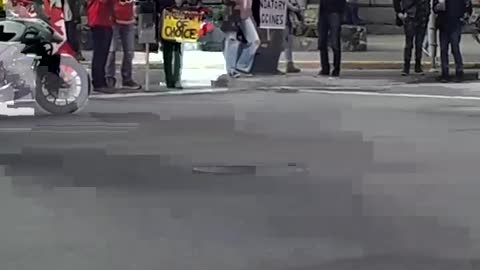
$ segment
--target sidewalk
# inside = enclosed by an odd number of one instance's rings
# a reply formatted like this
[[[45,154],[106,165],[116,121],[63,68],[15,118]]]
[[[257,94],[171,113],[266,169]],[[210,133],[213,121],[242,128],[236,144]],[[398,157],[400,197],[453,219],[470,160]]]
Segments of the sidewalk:
[[[184,95],[212,93],[221,93],[243,91],[272,91],[280,93],[314,92],[335,94],[342,93],[373,94],[386,95],[404,95],[410,97],[433,97],[463,99],[461,98],[480,100],[480,82],[476,71],[468,71],[466,75],[466,81],[462,83],[453,83],[443,84],[436,81],[437,73],[428,73],[424,75],[414,75],[403,78],[398,71],[388,70],[345,70],[340,78],[333,78],[317,76],[317,70],[307,70],[299,74],[291,75],[266,75],[230,80],[228,85],[215,88],[206,85],[202,87],[196,86],[188,86],[183,90],[169,91],[163,88],[153,92],[133,91],[127,92],[123,91],[114,95],[93,94],[92,98],[97,99],[123,98],[147,96]],[[161,76],[155,76],[155,82],[152,86],[160,82]],[[156,74],[160,74],[163,70],[155,70]]]
[[[404,42],[404,36],[400,35],[372,35],[368,37],[368,52],[344,52],[342,61],[344,69],[400,69],[402,65]],[[223,56],[221,52],[206,52],[186,50],[185,55],[184,69],[224,69]],[[480,45],[475,42],[471,35],[465,34],[462,38],[462,48],[466,69],[480,69]],[[316,51],[309,52],[294,52],[294,59],[299,67],[305,69],[319,69],[319,53]],[[155,69],[162,68],[163,64],[161,52],[150,54],[150,68]],[[145,53],[137,52],[134,59],[134,65],[145,65]],[[430,60],[426,55],[424,59],[426,69],[430,68],[429,63]],[[283,55],[280,60],[280,69],[284,68],[285,60]],[[88,63],[91,58],[91,52],[84,52]],[[120,64],[121,60],[121,53],[117,53],[117,63]]]

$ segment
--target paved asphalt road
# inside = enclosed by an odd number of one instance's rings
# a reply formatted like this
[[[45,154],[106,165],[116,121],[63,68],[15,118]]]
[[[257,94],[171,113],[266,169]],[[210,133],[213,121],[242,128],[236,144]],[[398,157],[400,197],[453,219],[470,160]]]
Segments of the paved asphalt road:
[[[306,93],[237,92],[232,94],[99,100],[92,100],[86,110],[77,115],[57,117],[43,115],[0,118],[0,228],[0,261],[3,269],[28,270],[66,269],[123,270],[141,269],[198,270],[317,270],[478,269],[480,254],[480,215],[478,209],[480,198],[480,143],[480,102],[439,99],[310,94]],[[241,175],[210,175],[192,173],[192,168],[206,164],[257,165],[255,173]]]

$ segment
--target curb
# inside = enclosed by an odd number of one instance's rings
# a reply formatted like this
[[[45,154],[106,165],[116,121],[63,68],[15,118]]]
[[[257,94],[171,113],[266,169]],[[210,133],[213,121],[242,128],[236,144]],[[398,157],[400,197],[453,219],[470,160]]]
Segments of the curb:
[[[398,70],[403,68],[403,61],[343,61],[342,64],[342,69],[347,70]],[[299,68],[304,69],[319,69],[320,65],[319,61],[295,61],[295,65]],[[196,67],[184,67],[190,69],[223,69],[223,65],[200,65]],[[466,62],[463,67],[467,70],[480,69],[480,62]],[[150,70],[163,70],[163,63],[150,63]],[[431,69],[433,65],[429,62],[426,62],[422,65],[424,69]],[[141,68],[145,67],[145,63],[134,63],[134,68]],[[283,70],[286,66],[286,62],[279,62],[279,69]],[[80,62],[84,65],[89,65],[89,63],[85,61]],[[117,67],[120,67],[121,63],[117,63]],[[452,62],[451,67],[454,68],[454,64]]]
[[[155,91],[147,92],[129,93],[107,94],[94,94],[90,95],[89,100],[101,100],[116,99],[138,97],[143,97],[166,96],[175,96],[190,95],[213,94],[230,93],[242,91],[246,91],[248,89],[240,88],[216,88],[212,89],[197,89],[185,90],[163,91]]]
[[[342,61],[342,69],[349,70],[399,70],[403,68],[403,61]],[[294,63],[297,67],[305,69],[320,69],[320,63],[316,61],[298,61]],[[464,62],[464,68],[469,70],[474,69],[480,69],[480,63],[476,62]],[[433,67],[431,62],[423,62],[423,68],[427,70]],[[284,69],[285,63],[283,61],[279,66]],[[450,67],[455,68],[454,64],[451,64]]]

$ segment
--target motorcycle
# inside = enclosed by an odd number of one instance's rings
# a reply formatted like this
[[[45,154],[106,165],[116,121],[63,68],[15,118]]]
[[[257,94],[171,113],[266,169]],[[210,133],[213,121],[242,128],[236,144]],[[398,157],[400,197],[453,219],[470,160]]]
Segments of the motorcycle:
[[[8,10],[12,16],[0,22],[0,95],[9,97],[13,101],[30,95],[42,109],[52,114],[67,114],[77,112],[85,106],[91,92],[90,76],[85,68],[76,60],[74,52],[66,41],[65,26],[62,9],[50,4],[48,0],[45,4],[46,13],[50,17],[51,25],[45,20],[37,17],[34,11],[23,9],[16,13],[13,9]],[[51,57],[57,53],[60,54],[60,78],[49,70],[41,61],[46,57]]]

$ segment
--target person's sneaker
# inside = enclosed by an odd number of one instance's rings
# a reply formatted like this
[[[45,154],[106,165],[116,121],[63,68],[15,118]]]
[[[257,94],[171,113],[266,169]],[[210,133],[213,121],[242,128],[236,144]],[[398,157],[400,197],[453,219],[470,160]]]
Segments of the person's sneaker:
[[[143,87],[142,86],[134,81],[125,81],[127,82],[123,82],[122,86],[124,87],[122,88],[134,90],[139,90]]]
[[[240,78],[241,75],[239,75],[241,74],[235,71],[232,71],[231,73],[230,71],[228,75],[232,78],[236,78],[234,79],[239,78]]]
[[[455,77],[454,82],[459,83],[460,83],[464,81],[464,73],[457,73]]]
[[[295,63],[289,62],[287,65],[286,72],[289,73],[297,73],[301,72],[301,69],[295,67],[294,64]]]
[[[448,83],[450,80],[449,76],[443,75],[442,75],[438,77],[437,80],[438,81],[442,83]]]
[[[409,71],[405,70],[402,70],[401,75],[402,76],[408,76],[409,75]]]
[[[421,65],[417,65],[416,67],[415,65],[415,73],[420,75],[424,75],[424,72]]]
[[[183,87],[181,83],[182,82],[177,82],[174,87],[174,88],[179,90],[183,89]]]
[[[248,72],[245,72],[241,70],[237,70],[237,71],[240,75],[242,77],[253,77],[253,74]]]
[[[331,75],[331,77],[335,77],[335,78],[340,76],[340,72],[338,71],[333,71]]]
[[[107,86],[107,87],[111,88],[115,88],[116,86],[116,82],[117,84],[116,78],[112,77],[106,77],[105,79]]]
[[[97,92],[105,94],[111,94],[116,93],[116,90],[114,88],[104,87],[98,87],[93,89],[96,93]]]
[[[329,76],[330,74],[331,73],[322,70],[317,74],[320,76]]]

